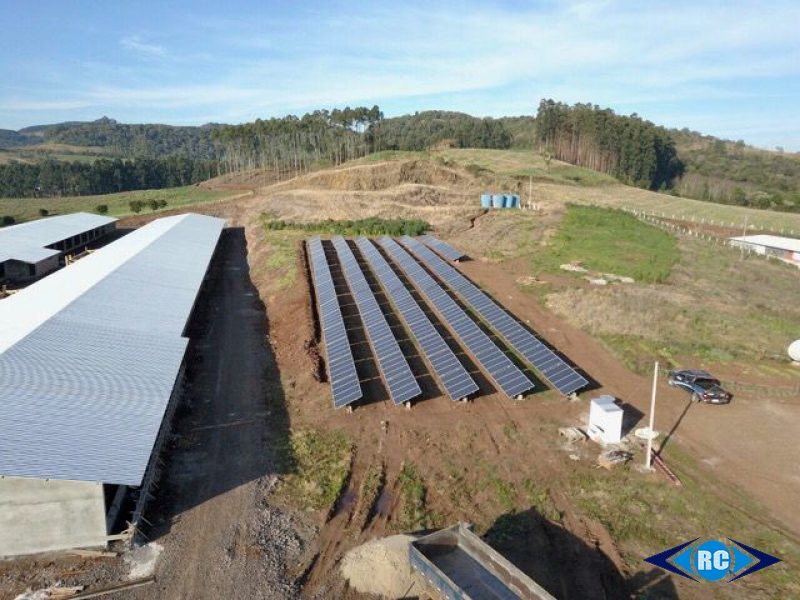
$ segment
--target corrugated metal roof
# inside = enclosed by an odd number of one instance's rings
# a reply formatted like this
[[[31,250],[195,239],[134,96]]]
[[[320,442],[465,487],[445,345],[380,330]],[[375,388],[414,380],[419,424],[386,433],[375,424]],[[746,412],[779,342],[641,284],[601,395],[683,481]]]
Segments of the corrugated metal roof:
[[[87,213],[74,213],[72,214],[50,217],[17,225],[0,228],[0,263],[9,260],[18,260],[30,263],[35,263],[60,253],[56,250],[48,249],[47,246],[96,228],[115,222],[118,219]]]
[[[182,335],[225,221],[215,218],[191,214],[159,219],[0,302],[0,475],[91,481],[137,486],[141,483],[188,342]]]
[[[730,240],[756,245],[795,252],[800,252],[800,239],[764,234],[734,237]]]

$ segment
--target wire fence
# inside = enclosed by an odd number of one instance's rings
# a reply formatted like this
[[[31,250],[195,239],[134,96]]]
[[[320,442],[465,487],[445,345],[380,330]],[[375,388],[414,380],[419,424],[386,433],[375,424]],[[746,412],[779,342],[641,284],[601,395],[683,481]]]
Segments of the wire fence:
[[[702,240],[715,245],[731,248],[750,256],[754,256],[770,260],[775,260],[800,268],[800,263],[789,260],[768,252],[759,252],[751,245],[732,239],[728,236],[719,234],[707,228],[727,228],[732,230],[736,228],[736,224],[717,220],[683,216],[665,213],[648,212],[623,206],[622,210],[634,216],[640,220],[676,235]],[[783,233],[790,236],[795,235],[795,230],[784,228]],[[746,225],[743,229],[744,235],[756,228],[748,229]],[[765,231],[759,227],[758,231]]]

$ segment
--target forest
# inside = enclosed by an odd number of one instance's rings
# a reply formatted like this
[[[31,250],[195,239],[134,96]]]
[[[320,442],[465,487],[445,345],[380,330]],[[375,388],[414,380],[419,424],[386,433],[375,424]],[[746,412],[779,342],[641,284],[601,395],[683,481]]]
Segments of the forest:
[[[609,174],[625,183],[654,190],[671,188],[676,179],[683,175],[685,166],[678,156],[674,141],[668,131],[634,115],[628,116],[617,115],[612,109],[602,109],[592,104],[576,104],[572,106],[551,100],[542,100],[539,105],[536,120],[537,139],[543,151],[560,160]]]
[[[0,197],[41,197],[95,195],[147,189],[156,189],[188,185],[208,179],[219,174],[219,165],[216,161],[198,160],[177,157],[164,159],[99,159],[91,163],[48,160],[33,164],[14,162],[0,165]]]
[[[301,116],[289,115],[281,118],[259,119],[250,123],[223,126],[214,130],[214,138],[224,149],[224,163],[226,171],[235,171],[260,168],[271,169],[277,172],[307,172],[313,165],[335,165],[369,154],[379,133],[366,134],[368,129],[383,119],[383,114],[377,105],[371,108],[363,107],[315,111]]]
[[[512,138],[500,119],[480,118],[457,112],[439,111],[426,111],[409,115],[387,119],[373,125],[374,136],[378,142],[374,150],[408,150],[415,151],[424,150],[443,144],[450,147],[465,148],[481,148],[504,149],[511,147]]]
[[[156,124],[122,124],[112,119],[104,117],[89,123],[65,123],[47,127],[43,130],[44,142],[86,146],[103,147],[109,149],[113,155],[128,158],[156,158],[178,156],[188,157],[196,159],[219,159],[221,148],[213,141],[212,134],[217,125],[206,125],[199,127],[185,127]]]

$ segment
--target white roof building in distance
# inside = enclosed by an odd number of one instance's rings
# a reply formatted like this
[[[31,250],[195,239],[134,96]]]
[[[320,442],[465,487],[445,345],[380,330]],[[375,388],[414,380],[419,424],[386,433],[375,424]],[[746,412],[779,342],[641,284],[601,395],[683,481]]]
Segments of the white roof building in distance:
[[[105,542],[105,515],[102,483],[136,487],[142,485],[181,370],[188,340],[183,336],[225,222],[221,219],[193,214],[158,219],[67,267],[0,301],[0,502],[0,556],[96,544],[99,537]],[[103,516],[81,529],[72,518],[68,529],[63,523],[66,503],[77,496],[93,505],[67,512]],[[38,518],[48,525],[28,530]],[[49,504],[44,514],[34,513]]]
[[[742,236],[730,238],[732,245],[745,248],[762,255],[772,256],[793,264],[800,266],[800,239],[764,234]]]
[[[101,239],[111,232],[117,219],[88,213],[75,213],[50,217],[16,225],[0,228],[0,279],[23,280],[39,277],[57,268],[62,255],[82,248]]]

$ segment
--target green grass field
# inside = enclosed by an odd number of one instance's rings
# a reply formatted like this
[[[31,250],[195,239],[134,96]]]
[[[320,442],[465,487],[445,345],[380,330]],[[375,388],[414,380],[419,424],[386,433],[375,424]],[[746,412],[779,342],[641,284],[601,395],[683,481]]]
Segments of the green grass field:
[[[546,251],[536,252],[532,257],[534,273],[541,271],[559,272],[559,266],[565,263],[579,263],[589,270],[631,277],[638,281],[650,283],[664,281],[669,277],[672,267],[680,258],[675,239],[669,234],[620,211],[587,206],[569,205],[556,233],[549,241]]]
[[[56,198],[40,198],[0,199],[0,216],[12,216],[17,222],[21,222],[40,218],[39,209],[45,209],[52,215],[80,212],[96,212],[96,206],[103,204],[108,205],[108,215],[119,217],[133,214],[128,204],[133,200],[140,200],[146,203],[151,200],[165,200],[167,204],[166,210],[224,199],[234,195],[227,191],[213,191],[193,186],[174,188],[136,191],[105,195]],[[147,206],[141,213],[151,212]]]

